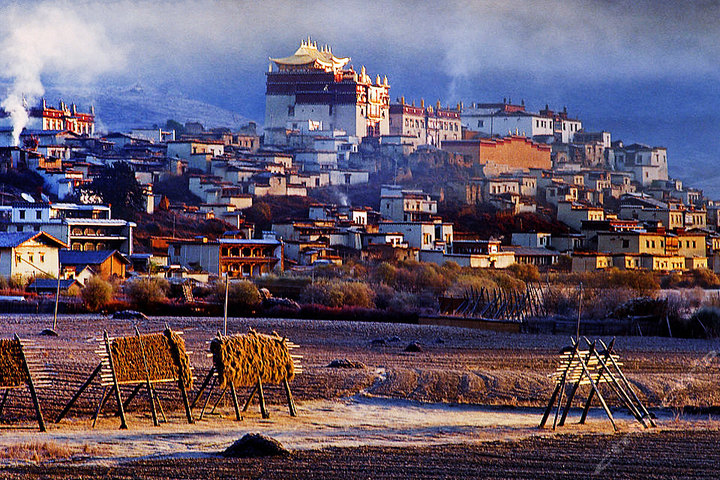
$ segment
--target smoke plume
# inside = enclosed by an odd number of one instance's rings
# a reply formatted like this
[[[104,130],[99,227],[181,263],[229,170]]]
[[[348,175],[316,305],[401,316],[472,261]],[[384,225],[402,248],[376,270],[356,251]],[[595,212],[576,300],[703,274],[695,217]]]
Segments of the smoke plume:
[[[124,54],[109,42],[101,26],[83,20],[64,4],[39,3],[21,7],[17,6],[7,8],[7,12],[3,12],[3,20],[0,32],[0,76],[11,83],[0,106],[11,118],[14,144],[18,145],[21,132],[27,126],[29,119],[28,106],[33,106],[44,93],[43,76],[50,75],[59,80],[71,81],[75,83],[88,83],[102,73],[112,71],[122,67]]]

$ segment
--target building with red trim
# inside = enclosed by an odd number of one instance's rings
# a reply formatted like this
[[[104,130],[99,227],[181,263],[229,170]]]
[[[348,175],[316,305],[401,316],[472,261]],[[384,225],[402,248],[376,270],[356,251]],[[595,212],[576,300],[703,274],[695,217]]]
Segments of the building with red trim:
[[[290,57],[272,58],[266,84],[265,144],[285,145],[289,133],[307,133],[317,130],[342,130],[351,136],[361,137],[387,135],[389,122],[389,88],[387,77],[381,79],[378,74],[373,82],[363,66],[359,72],[348,66],[349,57],[336,57],[329,46],[319,46],[308,38]]]

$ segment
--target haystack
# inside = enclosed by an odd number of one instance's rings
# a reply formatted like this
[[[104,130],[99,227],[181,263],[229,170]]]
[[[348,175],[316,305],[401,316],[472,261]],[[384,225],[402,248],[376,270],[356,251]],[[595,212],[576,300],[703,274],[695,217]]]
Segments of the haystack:
[[[210,344],[214,365],[223,388],[230,382],[236,387],[247,387],[256,385],[259,379],[262,383],[278,384],[284,380],[291,381],[295,374],[295,366],[286,340],[278,335],[267,335],[252,331],[247,334],[226,336],[218,335]]]
[[[16,339],[0,339],[0,388],[9,388],[18,387],[26,385],[28,381],[28,377],[23,365],[21,346],[20,342]]]
[[[151,381],[162,381],[177,380],[179,375],[187,389],[192,388],[192,376],[186,351],[184,341],[180,336],[170,330],[166,330],[162,333],[148,334],[139,336],[121,337],[114,339],[111,344],[111,349],[118,383],[133,383],[146,381],[148,373]],[[147,365],[147,375],[145,369],[145,364],[142,353],[144,349]]]
[[[220,454],[223,456],[233,458],[251,458],[273,456],[286,456],[291,454],[280,442],[273,438],[265,436],[259,433],[248,433],[234,443]]]

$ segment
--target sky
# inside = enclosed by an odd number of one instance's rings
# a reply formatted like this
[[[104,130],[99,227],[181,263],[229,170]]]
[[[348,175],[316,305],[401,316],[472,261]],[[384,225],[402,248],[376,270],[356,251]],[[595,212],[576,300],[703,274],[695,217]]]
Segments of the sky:
[[[91,85],[141,84],[155,86],[235,111],[261,123],[264,115],[264,83],[270,57],[290,56],[308,34],[319,44],[330,44],[337,56],[349,56],[356,70],[365,65],[370,75],[388,75],[392,96],[453,105],[459,102],[525,101],[530,110],[567,108],[570,115],[582,119],[588,130],[610,130],[614,139],[667,146],[672,175],[704,179],[703,174],[716,163],[720,130],[720,61],[720,1],[673,2],[660,0],[610,1],[554,0],[532,1],[351,1],[137,1],[4,1],[0,5],[0,77],[15,86],[4,97],[40,97],[46,87],[80,83]]]

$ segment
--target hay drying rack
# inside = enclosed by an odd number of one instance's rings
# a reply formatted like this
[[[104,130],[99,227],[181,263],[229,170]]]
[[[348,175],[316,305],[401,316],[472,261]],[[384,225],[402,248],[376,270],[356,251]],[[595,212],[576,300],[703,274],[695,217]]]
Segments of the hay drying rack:
[[[212,409],[209,413],[213,414],[224,397],[229,389],[237,421],[243,421],[242,413],[247,411],[257,393],[261,415],[263,419],[268,419],[270,416],[266,406],[262,380],[258,377],[247,398],[242,409],[240,409],[236,388],[233,382],[228,382],[218,397],[217,397]],[[202,421],[213,391],[218,383],[218,373],[214,363],[203,381],[190,407],[194,408],[201,399],[203,393],[207,389],[207,393],[198,419]],[[300,362],[302,355],[294,354],[291,352],[300,347],[283,336],[282,340],[287,347],[293,362],[295,373],[302,373],[302,368]],[[288,406],[290,416],[297,417],[297,411],[289,384],[288,380],[286,377],[282,382]],[[212,352],[205,355],[209,358],[213,357]],[[207,340],[206,344],[209,345],[211,342]],[[218,330],[218,337],[222,335]]]
[[[103,389],[92,423],[93,429],[101,412],[110,396],[114,392],[118,408],[117,413],[121,419],[120,429],[128,429],[125,412],[134,398],[138,395],[143,386],[147,388],[150,408],[154,425],[158,427],[159,423],[157,412],[158,408],[165,422],[167,418],[154,385],[159,383],[176,382],[181,395],[188,423],[194,423],[185,385],[182,379],[182,366],[175,363],[165,366],[165,371],[174,371],[173,374],[152,378],[148,366],[150,361],[155,360],[148,357],[144,342],[151,334],[141,335],[139,331],[135,326],[135,337],[110,337],[105,330],[102,337],[95,340],[99,342],[99,348],[94,352],[102,358],[97,366],[57,417],[56,423],[60,422],[67,414],[82,394],[99,375],[101,385]],[[139,354],[142,359],[142,369],[136,366],[131,378],[123,378],[119,376],[118,363],[123,361],[122,355],[113,353],[113,346],[117,340],[132,339],[137,340],[135,347],[139,349]],[[123,402],[120,385],[134,385],[133,389],[127,398]],[[180,331],[173,331],[166,325],[166,331],[180,336],[184,333]],[[187,350],[186,354],[192,354]],[[132,366],[126,366],[132,370]]]
[[[16,334],[10,339],[0,339],[0,364],[2,364],[2,371],[0,371],[0,389],[5,389],[0,404],[0,416],[5,407],[11,390],[27,387],[35,412],[40,431],[45,432],[46,428],[36,388],[49,387],[49,375],[47,370],[36,357],[37,348],[33,342],[26,340],[22,340]]]
[[[613,352],[615,337],[607,346],[600,338],[591,342],[584,336],[585,349],[581,349],[580,341],[571,338],[572,345],[563,349],[560,354],[560,361],[555,371],[551,374],[555,387],[544,413],[539,427],[543,429],[557,401],[552,428],[564,425],[574,397],[581,386],[590,385],[590,391],[584,405],[579,423],[585,423],[593,398],[597,397],[603,409],[610,420],[616,432],[618,429],[612,414],[599,388],[600,384],[606,384],[637,421],[647,428],[656,426],[654,420],[637,395],[621,369],[622,365],[617,354]],[[564,408],[562,404],[566,387],[570,388]]]
[[[542,288],[533,285],[528,283],[524,292],[506,289],[488,289],[484,287],[478,289],[472,288],[464,295],[460,304],[449,312],[452,315],[473,318],[481,318],[521,322],[532,316],[541,317],[547,314],[544,305]]]

